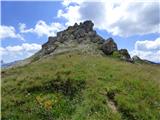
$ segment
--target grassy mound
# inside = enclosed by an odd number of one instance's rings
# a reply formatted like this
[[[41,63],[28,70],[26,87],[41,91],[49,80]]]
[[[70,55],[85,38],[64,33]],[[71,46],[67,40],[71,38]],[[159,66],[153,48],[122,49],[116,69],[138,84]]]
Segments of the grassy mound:
[[[76,54],[77,53],[67,53],[69,54],[64,54],[39,60],[27,65],[2,71],[2,119],[5,120],[156,120],[160,119],[160,66],[153,65],[135,64],[124,62],[113,58],[100,56]]]

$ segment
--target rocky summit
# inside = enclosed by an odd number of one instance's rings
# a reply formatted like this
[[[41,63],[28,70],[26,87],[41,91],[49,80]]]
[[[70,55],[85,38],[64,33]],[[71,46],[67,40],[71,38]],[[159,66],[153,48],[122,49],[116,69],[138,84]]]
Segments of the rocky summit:
[[[82,49],[87,51],[87,50],[91,49],[94,51],[93,48],[100,48],[100,47],[104,42],[105,40],[97,34],[95,30],[93,30],[94,23],[93,25],[92,21],[86,21],[84,22],[79,24],[75,23],[74,26],[70,26],[65,30],[57,33],[57,36],[53,37],[54,36],[50,36],[48,39],[48,42],[42,45],[42,50],[38,53],[41,55],[55,54],[58,53],[75,50]]]
[[[88,20],[84,22],[79,24],[76,23],[72,26],[70,26],[65,30],[57,33],[57,36],[53,37],[54,36],[50,36],[48,39],[48,40],[49,41],[42,45],[42,49],[35,55],[41,56],[45,56],[48,55],[57,54],[65,52],[73,51],[78,50],[82,52],[95,54],[100,55],[98,54],[105,55],[111,55],[115,52],[117,52],[122,60],[129,61],[131,62],[132,61],[129,54],[127,50],[125,49],[118,50],[117,44],[115,42],[112,38],[109,38],[106,40],[97,34],[97,33],[93,28],[94,25],[92,21]]]

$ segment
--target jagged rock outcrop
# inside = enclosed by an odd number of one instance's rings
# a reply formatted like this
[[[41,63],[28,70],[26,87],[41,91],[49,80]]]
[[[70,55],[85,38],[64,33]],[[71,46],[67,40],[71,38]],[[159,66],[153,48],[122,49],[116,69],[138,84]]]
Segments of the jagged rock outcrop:
[[[39,55],[43,56],[46,55],[56,52],[65,51],[73,49],[78,49],[78,47],[82,48],[83,50],[90,47],[89,43],[90,44],[94,44],[95,48],[98,50],[102,45],[105,41],[105,40],[96,33],[97,32],[93,30],[94,23],[93,25],[92,21],[89,20],[79,24],[75,23],[74,26],[70,26],[65,30],[57,33],[57,36],[55,37],[50,36],[48,39],[48,42],[42,45],[42,49],[39,53]],[[85,47],[87,47],[83,49],[83,46]]]
[[[53,44],[57,41],[57,38],[55,37],[49,37],[48,40],[48,42],[42,45],[43,54],[48,54],[54,51],[58,46],[57,44]]]
[[[121,56],[120,58],[123,60],[130,62],[133,62],[131,58],[129,53],[128,53],[127,49],[122,49],[118,50],[118,51]]]
[[[132,57],[133,62],[134,61],[138,61],[142,59],[136,55]]]
[[[112,38],[107,39],[103,44],[102,47],[102,51],[107,55],[111,55],[113,52],[118,50],[117,45]]]
[[[136,55],[135,54],[132,58],[132,61],[135,63],[141,63],[152,64],[156,64],[156,63],[143,59],[142,59]]]
[[[42,45],[42,49],[36,54],[39,56],[43,56],[52,54],[56,54],[64,52],[72,51],[77,50],[83,51],[95,54],[98,54],[113,55],[113,52],[114,53],[118,54],[119,58],[124,60],[127,61],[131,61],[130,55],[129,54],[127,50],[125,49],[118,50],[117,44],[116,44],[112,38],[108,38],[107,40],[104,39],[95,32],[97,31],[93,30],[93,28],[94,24],[89,20],[88,20],[84,22],[79,24],[79,26],[76,22],[73,26],[69,26],[66,30],[58,32],[57,34],[58,35],[54,37],[50,36],[48,39],[48,40],[49,41]]]

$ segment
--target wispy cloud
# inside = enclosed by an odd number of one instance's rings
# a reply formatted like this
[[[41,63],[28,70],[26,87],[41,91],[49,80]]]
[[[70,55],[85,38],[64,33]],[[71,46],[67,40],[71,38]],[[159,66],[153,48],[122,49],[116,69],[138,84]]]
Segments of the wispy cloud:
[[[96,28],[104,30],[113,34],[114,35],[123,36],[123,37],[135,35],[144,35],[150,33],[159,33],[160,20],[159,17],[159,4],[156,2],[136,2],[132,0],[123,2],[119,0],[119,2],[116,1],[112,2],[105,1],[101,2],[96,2],[98,1],[92,2],[88,2],[88,0],[82,0],[81,2],[78,0],[77,1],[71,0],[66,0],[61,3],[64,5],[64,9],[59,10],[57,14],[57,17],[61,18],[65,18],[67,21],[66,25],[72,25],[76,22],[85,21],[83,20],[89,19],[93,20]]]
[[[36,26],[35,24],[34,28],[28,28],[27,30],[26,25],[27,24],[21,23],[19,25],[20,33],[33,33],[38,35],[39,37],[44,36],[55,36],[57,32],[63,30],[64,28],[65,27],[61,24],[57,22],[54,22],[50,24],[48,24],[44,21],[43,20],[39,20],[38,22],[37,20]]]
[[[4,25],[0,26],[0,39],[12,38],[21,39],[19,40],[24,40],[24,39],[21,34],[17,33],[16,32],[15,28],[12,26],[7,26]]]
[[[143,59],[151,60],[152,61],[156,62],[160,62],[160,37],[158,38],[157,39],[153,41],[149,40],[140,41],[136,41],[134,50],[130,52],[132,56],[135,55],[137,55]]]
[[[1,56],[5,63],[6,62],[11,62],[17,60],[19,60],[23,58],[23,59],[28,57],[32,55],[37,52],[37,51],[41,49],[41,45],[40,44],[32,43],[31,44],[27,43],[23,43],[22,45],[10,46],[4,47],[0,47],[0,52]]]

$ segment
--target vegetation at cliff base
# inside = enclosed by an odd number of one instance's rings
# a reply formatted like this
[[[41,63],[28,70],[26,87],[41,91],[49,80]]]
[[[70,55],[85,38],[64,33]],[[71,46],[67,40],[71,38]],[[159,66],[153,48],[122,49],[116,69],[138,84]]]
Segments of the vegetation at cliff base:
[[[74,53],[68,53],[41,59],[25,66],[17,67],[6,70],[2,70],[2,120],[75,120],[156,120],[160,119],[160,73],[160,66],[156,65],[150,65],[134,64],[113,58],[93,55],[85,55]]]

